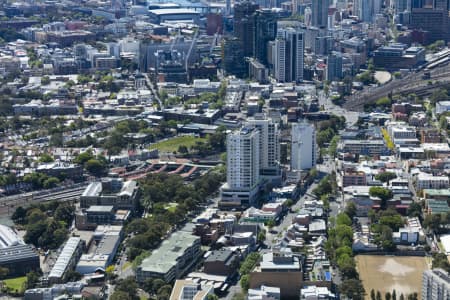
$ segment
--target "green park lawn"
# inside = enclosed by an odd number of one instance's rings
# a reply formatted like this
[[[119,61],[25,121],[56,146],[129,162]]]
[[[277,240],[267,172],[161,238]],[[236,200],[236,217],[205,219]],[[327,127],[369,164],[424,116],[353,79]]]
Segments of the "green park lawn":
[[[25,286],[25,284],[27,280],[26,276],[22,276],[24,277],[20,277],[8,279],[3,280],[4,285],[9,289],[13,291],[17,290],[19,292],[24,290]]]
[[[183,145],[187,147],[190,150],[191,146],[195,145],[197,141],[201,141],[205,143],[206,139],[192,136],[179,136],[177,137],[171,138],[163,141],[152,144],[150,148],[153,149],[157,149],[162,152],[173,152],[178,150],[179,146]]]

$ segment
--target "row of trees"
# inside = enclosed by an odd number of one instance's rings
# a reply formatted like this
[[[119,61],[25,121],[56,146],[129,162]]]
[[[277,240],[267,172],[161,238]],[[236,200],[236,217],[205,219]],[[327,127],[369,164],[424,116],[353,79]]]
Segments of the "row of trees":
[[[398,297],[398,300],[417,300],[418,298],[418,294],[416,293],[404,295],[402,292]],[[383,300],[383,299],[382,295],[380,291],[375,291],[373,288],[370,293],[370,299],[373,300]],[[397,300],[397,293],[395,289],[391,292],[386,292],[384,296],[384,300],[393,300]]]
[[[239,269],[239,274],[240,272],[241,278],[240,283],[243,290],[246,291],[249,289],[250,283],[250,279],[249,275],[251,271],[252,271],[259,261],[261,257],[259,253],[255,252],[251,253],[250,253],[242,263]]]
[[[345,127],[345,118],[332,115],[329,120],[322,121],[318,123],[317,130],[318,130],[317,134],[317,138],[316,138],[318,146],[321,148],[332,141],[333,137],[339,133],[337,132]]]
[[[333,264],[337,265],[342,275],[343,279],[342,283],[339,288],[342,294],[354,300],[364,299],[365,291],[356,268],[356,264],[353,255],[352,245],[353,239],[352,219],[354,212],[354,207],[348,207],[344,212],[337,215],[334,226],[328,230],[328,239],[325,246],[326,251]]]

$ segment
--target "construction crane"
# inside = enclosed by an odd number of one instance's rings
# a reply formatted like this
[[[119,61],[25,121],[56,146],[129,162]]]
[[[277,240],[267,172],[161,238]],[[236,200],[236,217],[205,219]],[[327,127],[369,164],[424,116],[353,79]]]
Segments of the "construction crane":
[[[175,37],[173,39],[170,47],[170,51],[171,53],[175,45],[180,37],[181,36],[180,29],[177,29],[177,33]]]
[[[214,49],[217,45],[217,42],[219,38],[219,35],[217,31],[214,35],[214,36],[213,40],[211,44],[209,56],[211,56]]]
[[[198,37],[199,32],[198,28],[195,32],[194,36],[191,43],[190,47],[186,56],[185,62],[185,66],[186,72],[188,69],[188,64],[191,53],[194,46]]]

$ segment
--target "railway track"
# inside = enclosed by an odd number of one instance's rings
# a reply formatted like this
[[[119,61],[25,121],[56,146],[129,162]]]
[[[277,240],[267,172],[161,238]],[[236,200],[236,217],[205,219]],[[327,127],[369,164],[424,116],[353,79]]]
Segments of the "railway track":
[[[39,192],[31,193],[27,193],[6,197],[0,198],[0,208],[7,208],[8,214],[12,213],[16,207],[21,206],[25,207],[34,204],[43,202],[54,201],[64,202],[67,201],[74,201],[78,200],[80,196],[88,184],[68,189],[45,193]]]
[[[421,96],[429,94],[434,90],[450,83],[450,65],[445,65],[430,71],[431,78],[427,80],[422,79],[423,71],[411,74],[400,80],[395,80],[383,86],[354,95],[346,101],[343,108],[350,110],[359,111],[363,109],[364,105],[375,101],[382,97],[388,96],[390,94],[406,94],[415,93]],[[437,84],[429,85],[428,82],[431,81],[439,81]]]

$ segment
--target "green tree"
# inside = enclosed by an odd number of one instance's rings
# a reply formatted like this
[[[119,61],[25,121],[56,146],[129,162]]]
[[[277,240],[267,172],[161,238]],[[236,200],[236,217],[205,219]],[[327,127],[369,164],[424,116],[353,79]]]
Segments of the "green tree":
[[[27,279],[26,282],[26,287],[27,289],[31,289],[34,288],[39,281],[40,276],[37,272],[33,271],[31,271],[26,274]]]
[[[87,171],[93,175],[97,176],[101,176],[105,174],[107,168],[106,163],[98,159],[91,159],[87,161],[85,165]]]
[[[157,291],[157,299],[160,300],[169,300],[172,288],[172,286],[167,284],[163,286]]]
[[[377,174],[375,177],[375,179],[380,181],[383,182],[388,182],[393,179],[397,178],[397,175],[395,173],[391,172],[384,172]]]
[[[441,223],[441,217],[437,214],[429,214],[425,216],[424,223],[423,223],[425,227],[436,232],[439,231]]]
[[[350,226],[352,225],[352,221],[349,216],[345,213],[341,213],[337,215],[336,220],[336,224],[339,225],[345,225]]]
[[[432,93],[431,97],[430,95],[430,100],[432,104],[434,104],[438,102],[444,101],[448,101],[450,98],[449,98],[447,90],[443,89],[439,89]]]
[[[43,184],[43,188],[47,189],[55,187],[60,183],[59,179],[55,177],[50,177],[44,181]]]
[[[55,220],[64,222],[65,224],[70,225],[72,222],[74,216],[75,208],[73,205],[66,203],[61,203],[57,208],[55,211],[54,216]]]
[[[374,186],[370,188],[369,191],[370,196],[375,197],[377,197],[381,199],[381,208],[384,209],[385,209],[387,205],[387,201],[392,198],[393,195],[392,192],[388,189],[382,187]]]
[[[419,203],[415,202],[413,202],[409,205],[407,213],[409,217],[421,217],[422,213],[422,207]]]
[[[447,116],[443,115],[441,117],[440,115],[439,121],[439,125],[440,129],[445,130],[449,129],[448,128]]]
[[[45,86],[45,85],[49,85],[50,83],[50,78],[48,76],[44,76],[42,77],[41,78],[41,84]]]
[[[245,291],[247,291],[249,289],[250,285],[250,279],[248,274],[241,276],[240,284],[242,289]]]
[[[374,289],[372,289],[370,293],[370,296],[371,300],[376,300],[376,294]]]
[[[272,219],[271,219],[266,222],[266,226],[270,229],[274,227],[276,225],[274,220]]]
[[[74,164],[75,163],[82,165],[83,165],[88,161],[92,159],[94,159],[94,157],[92,153],[93,152],[89,150],[89,151],[84,152],[79,154],[74,160]]]
[[[115,290],[111,296],[110,299],[113,300],[134,300],[127,292],[119,290]]]
[[[142,284],[142,287],[144,291],[150,294],[151,294],[155,293],[153,291],[153,278],[147,278],[147,280],[146,278]]]
[[[16,208],[16,209],[11,217],[14,223],[19,224],[24,224],[27,211],[21,206],[20,206]]]
[[[394,231],[398,231],[398,229],[404,225],[404,221],[401,215],[400,215],[394,211],[391,215],[387,214],[390,211],[385,211],[379,219],[379,224],[381,225],[385,225],[390,228]]]
[[[63,145],[63,137],[62,132],[55,132],[57,133],[53,133],[50,137],[49,144],[51,146],[58,147],[62,147]]]
[[[126,299],[130,299],[135,300],[139,299],[137,292],[138,286],[136,282],[134,277],[131,276],[124,279],[119,280],[116,286],[115,290],[118,291],[124,292],[127,294],[127,298],[123,298]]]
[[[320,198],[322,195],[331,194],[333,191],[332,181],[331,176],[327,175],[320,181],[317,187],[313,190],[313,194]]]
[[[241,275],[246,275],[250,273],[256,265],[260,258],[260,254],[255,252],[253,252],[248,255],[242,264],[239,271]]]
[[[351,220],[353,220],[354,217],[356,217],[357,210],[356,206],[354,202],[348,202],[345,209],[345,213],[348,215]]]
[[[392,299],[391,294],[390,292],[386,292],[385,295],[385,300],[391,300]]]
[[[450,264],[448,260],[446,255],[442,253],[436,253],[434,254],[433,255],[432,266],[433,270],[435,268],[440,268],[446,271],[446,272],[450,272]]]
[[[45,163],[49,163],[54,161],[54,158],[50,155],[48,153],[44,153],[40,156],[39,160],[40,162]]]
[[[382,300],[381,292],[379,291],[377,291],[376,294],[376,300]]]
[[[9,269],[8,268],[0,267],[0,280],[2,280],[6,278],[9,273]]]
[[[164,280],[160,279],[155,279],[153,282],[152,288],[154,293],[158,293],[156,292],[162,288],[162,287],[166,285],[166,282]]]
[[[340,288],[341,293],[351,299],[356,300],[363,300],[365,295],[365,291],[361,281],[357,279],[346,279],[341,283]]]
[[[189,152],[187,147],[184,145],[180,145],[178,148],[178,152],[182,154],[187,154]]]
[[[83,277],[80,273],[73,270],[70,270],[66,272],[65,278],[67,282],[73,282],[81,280],[82,276]]]

